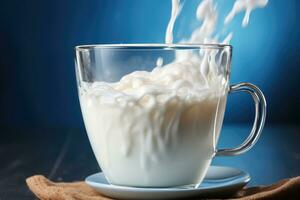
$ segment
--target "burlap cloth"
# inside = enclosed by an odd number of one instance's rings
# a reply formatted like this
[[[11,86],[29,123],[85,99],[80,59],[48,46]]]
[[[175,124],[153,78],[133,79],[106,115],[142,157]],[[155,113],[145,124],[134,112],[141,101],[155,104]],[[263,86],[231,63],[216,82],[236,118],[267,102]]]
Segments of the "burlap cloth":
[[[41,200],[111,200],[111,198],[106,197],[97,192],[83,182],[63,183],[56,183],[49,180],[43,176],[39,175],[35,175],[26,179],[27,184],[32,192]],[[269,186],[264,186],[245,188],[239,191],[228,199],[247,200],[284,200],[289,199],[300,200],[300,176],[297,177],[283,180]]]

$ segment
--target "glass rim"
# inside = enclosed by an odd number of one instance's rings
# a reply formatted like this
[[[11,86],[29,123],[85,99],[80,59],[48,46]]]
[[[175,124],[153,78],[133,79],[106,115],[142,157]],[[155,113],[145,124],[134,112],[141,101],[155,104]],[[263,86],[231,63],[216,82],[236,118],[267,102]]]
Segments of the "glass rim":
[[[230,51],[232,48],[232,46],[228,44],[203,44],[199,43],[193,44],[184,43],[176,44],[156,43],[133,43],[131,44],[97,44],[79,45],[75,46],[75,50],[78,51],[87,51],[95,49],[108,49],[129,50],[165,50],[163,49],[172,50],[186,50],[205,49],[224,49],[228,48]]]

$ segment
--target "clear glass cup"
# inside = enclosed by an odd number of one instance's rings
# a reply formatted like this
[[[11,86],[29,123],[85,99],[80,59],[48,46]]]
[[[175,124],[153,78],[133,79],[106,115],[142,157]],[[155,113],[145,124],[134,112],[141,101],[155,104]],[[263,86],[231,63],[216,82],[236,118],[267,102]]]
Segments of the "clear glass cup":
[[[111,184],[140,187],[168,187],[188,185],[199,185],[202,181],[214,156],[229,156],[241,154],[252,148],[262,131],[266,115],[266,102],[262,92],[255,85],[248,83],[229,85],[230,69],[232,49],[231,45],[203,44],[188,45],[184,44],[169,45],[163,44],[125,44],[123,45],[85,45],[76,47],[76,70],[77,82],[82,113],[87,132],[93,151],[106,178]],[[233,92],[246,92],[252,96],[255,106],[255,118],[252,130],[247,138],[240,146],[230,149],[217,149],[217,144],[223,121],[226,104],[227,95]]]

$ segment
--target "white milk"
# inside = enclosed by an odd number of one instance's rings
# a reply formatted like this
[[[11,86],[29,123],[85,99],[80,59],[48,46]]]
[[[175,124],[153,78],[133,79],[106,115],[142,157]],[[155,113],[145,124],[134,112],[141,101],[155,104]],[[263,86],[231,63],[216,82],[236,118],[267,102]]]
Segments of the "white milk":
[[[157,59],[157,66],[151,72],[143,71],[136,71],[123,77],[120,81],[113,83],[99,82],[89,83],[81,83],[80,94],[80,102],[85,124],[94,153],[102,169],[110,183],[123,185],[151,187],[162,187],[191,184],[195,184],[201,182],[214,155],[215,148],[222,124],[226,101],[228,81],[224,73],[217,73],[221,63],[215,57],[217,53],[223,54],[228,52],[218,52],[218,49],[198,53],[203,56],[182,53],[177,53],[176,58],[172,63],[163,66],[162,58]],[[213,0],[204,0],[199,4],[196,15],[198,20],[202,21],[202,25],[193,32],[190,38],[184,42],[193,43],[214,43],[218,42],[215,36],[215,29],[218,17],[216,6]],[[264,6],[267,1],[257,0],[252,0],[245,4],[238,0],[226,19],[226,23],[230,22],[237,12],[246,10],[246,18],[242,24],[247,24],[252,8]],[[179,0],[173,0],[172,15],[166,31],[166,43],[173,43],[173,29],[176,19],[180,12],[181,6]],[[231,32],[222,43],[229,43],[232,35]]]
[[[185,185],[199,182],[203,177],[214,153],[215,141],[219,133],[225,108],[226,96],[226,82],[223,77],[215,74],[211,71],[206,77],[202,76],[198,62],[187,61],[183,63],[174,63],[161,67],[155,67],[152,72],[137,71],[123,77],[119,82],[113,83],[97,82],[82,88],[80,96],[81,106],[87,131],[95,154],[102,169],[111,183],[115,183],[123,185],[144,186],[160,186]]]

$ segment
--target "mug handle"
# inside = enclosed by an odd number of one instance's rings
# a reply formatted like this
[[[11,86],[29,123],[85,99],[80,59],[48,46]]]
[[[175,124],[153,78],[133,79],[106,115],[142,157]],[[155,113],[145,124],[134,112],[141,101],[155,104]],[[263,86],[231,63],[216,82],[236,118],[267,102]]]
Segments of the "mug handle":
[[[216,152],[216,156],[232,156],[241,154],[251,149],[257,141],[263,129],[265,123],[266,115],[266,101],[264,96],[261,90],[256,86],[250,83],[240,83],[232,85],[230,87],[229,93],[241,92],[245,92],[251,95],[254,101],[255,105],[255,118],[254,122],[253,127],[249,135],[243,143],[239,146],[235,148],[229,149],[217,149]]]

